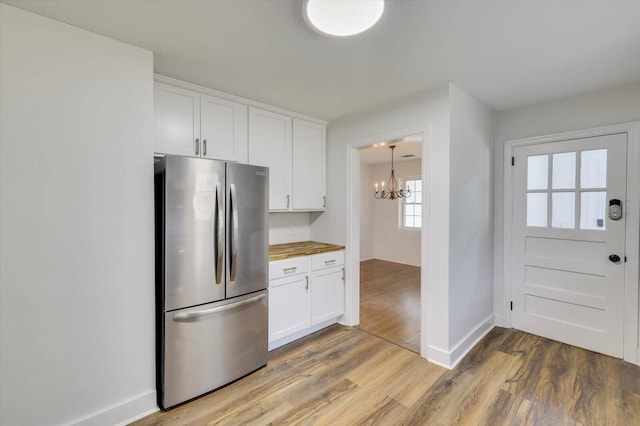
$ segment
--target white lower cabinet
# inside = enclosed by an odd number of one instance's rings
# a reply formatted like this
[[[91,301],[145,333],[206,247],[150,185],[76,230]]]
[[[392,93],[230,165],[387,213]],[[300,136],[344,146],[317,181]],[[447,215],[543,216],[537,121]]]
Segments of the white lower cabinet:
[[[311,326],[316,325],[340,316],[344,313],[344,268],[333,268],[312,272],[311,283]]]
[[[337,322],[344,313],[344,250],[329,254],[327,253],[270,262],[269,301],[269,351]]]
[[[303,274],[294,276],[270,281],[269,296],[269,341],[275,341],[282,338],[299,331],[310,327],[309,284],[309,274]]]

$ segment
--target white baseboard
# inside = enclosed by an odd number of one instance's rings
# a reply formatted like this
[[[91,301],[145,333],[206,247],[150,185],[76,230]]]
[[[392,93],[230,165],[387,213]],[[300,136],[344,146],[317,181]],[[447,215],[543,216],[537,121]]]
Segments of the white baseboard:
[[[495,324],[494,314],[492,314],[482,322],[473,330],[459,342],[449,352],[442,349],[430,346],[427,349],[427,359],[434,364],[439,365],[448,369],[453,369],[475,345],[493,329]]]
[[[396,263],[404,265],[417,267],[421,267],[420,263],[415,264],[413,263],[407,262],[401,259],[400,260],[396,259],[389,259],[381,257],[374,257],[371,259],[375,259],[393,263]]]
[[[455,346],[451,352],[451,368],[454,368],[475,345],[493,329],[495,324],[494,316],[493,314],[488,317],[471,332],[466,336]]]
[[[506,328],[509,328],[509,325],[508,325],[506,316],[504,316],[500,314],[495,314],[494,312],[494,316],[495,322],[494,320],[495,326]]]
[[[432,346],[427,346],[427,355],[426,357],[428,361],[432,363],[451,370],[450,361],[450,356],[449,352]]]
[[[338,322],[341,317],[337,317],[316,325],[304,330],[302,330],[292,334],[268,343],[268,350],[270,351],[299,339],[309,334],[313,333],[329,326]]]
[[[93,413],[72,423],[72,424],[86,426],[97,425],[125,425],[160,410],[157,405],[156,391],[154,390],[145,393],[133,398],[111,406],[99,411]]]

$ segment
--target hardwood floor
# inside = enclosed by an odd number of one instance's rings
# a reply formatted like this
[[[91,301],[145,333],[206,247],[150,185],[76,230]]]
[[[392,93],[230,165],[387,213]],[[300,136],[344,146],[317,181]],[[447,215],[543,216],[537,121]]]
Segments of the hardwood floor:
[[[359,328],[394,343],[416,352],[420,353],[420,267],[410,266],[376,259],[360,262],[360,323]]]
[[[450,371],[429,363],[415,353],[355,328],[335,325],[271,352],[268,366],[224,388],[168,412],[157,413],[138,421],[135,425],[260,425],[275,424],[332,425],[515,425],[636,425],[640,424],[640,367],[612,358],[514,330],[495,328],[468,354],[458,367]]]

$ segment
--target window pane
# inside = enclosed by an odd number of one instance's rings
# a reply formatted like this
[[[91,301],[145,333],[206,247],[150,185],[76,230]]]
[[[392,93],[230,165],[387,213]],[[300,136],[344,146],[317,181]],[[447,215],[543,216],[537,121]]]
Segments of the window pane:
[[[408,215],[414,215],[414,205],[406,205],[405,208],[405,214]]]
[[[414,215],[419,216],[421,216],[421,205],[415,205],[414,210]]]
[[[580,224],[580,229],[585,229],[606,230],[606,225],[605,215],[606,213],[606,192],[602,191],[603,192],[582,192],[581,197]]]
[[[415,217],[414,220],[414,226],[419,228],[420,226],[421,228],[421,217]]]
[[[537,156],[532,156],[528,157],[528,165],[527,188],[530,190],[543,189],[547,189],[548,185],[548,155],[541,155]]]
[[[407,180],[407,185],[412,193],[413,192],[414,192],[416,188],[415,187],[415,181],[411,180],[409,180],[408,182]]]
[[[405,203],[412,203],[416,202],[415,199],[415,193],[413,192],[411,192],[411,195],[406,197],[405,198]]]
[[[552,227],[557,228],[575,228],[575,193],[571,192],[561,192],[559,193],[552,193]]]
[[[580,172],[581,188],[606,188],[607,149],[604,149],[597,150],[583,151],[581,154],[581,168]]]
[[[527,193],[527,226],[546,227],[547,225],[547,193]]]
[[[576,154],[575,152],[566,152],[568,153],[553,154],[552,183],[552,189],[571,189],[575,188]]]
[[[422,189],[422,182],[421,180],[417,180],[416,179],[415,184],[416,191],[421,191]]]
[[[405,219],[405,226],[408,227],[413,227],[414,225],[414,217],[412,216],[407,216]]]
[[[422,201],[422,193],[420,192],[416,192],[414,196],[412,193],[413,202],[417,203],[421,203]]]

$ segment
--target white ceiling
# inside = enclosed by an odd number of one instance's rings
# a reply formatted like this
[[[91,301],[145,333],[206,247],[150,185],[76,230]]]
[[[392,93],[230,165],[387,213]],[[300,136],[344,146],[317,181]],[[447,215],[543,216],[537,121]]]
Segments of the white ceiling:
[[[367,164],[391,164],[391,153],[390,144],[395,146],[393,154],[395,163],[399,162],[415,160],[421,159],[422,155],[422,140],[421,135],[412,135],[397,140],[387,141],[382,141],[359,151],[361,162]]]
[[[423,91],[451,81],[495,110],[500,110],[588,92],[640,79],[640,1],[415,1],[387,0],[385,13],[379,23],[366,33],[348,38],[330,38],[322,36],[307,27],[302,17],[300,0],[219,0],[215,1],[105,0],[2,0],[7,3],[151,50],[155,55],[155,72],[324,119],[335,119],[413,93]]]

